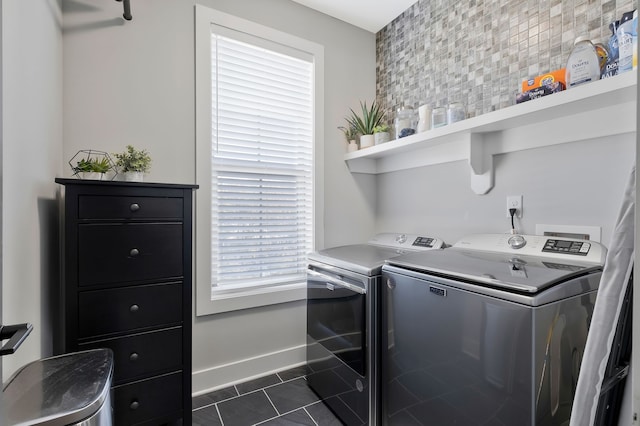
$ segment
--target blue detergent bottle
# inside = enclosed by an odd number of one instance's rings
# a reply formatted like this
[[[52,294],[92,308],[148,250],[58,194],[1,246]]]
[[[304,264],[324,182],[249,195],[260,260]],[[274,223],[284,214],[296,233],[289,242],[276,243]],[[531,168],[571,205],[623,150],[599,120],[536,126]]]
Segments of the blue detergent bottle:
[[[617,30],[617,37],[619,50],[618,73],[619,74],[632,70],[633,66],[633,36],[634,38],[633,29],[633,15],[634,11],[623,13],[623,15]]]

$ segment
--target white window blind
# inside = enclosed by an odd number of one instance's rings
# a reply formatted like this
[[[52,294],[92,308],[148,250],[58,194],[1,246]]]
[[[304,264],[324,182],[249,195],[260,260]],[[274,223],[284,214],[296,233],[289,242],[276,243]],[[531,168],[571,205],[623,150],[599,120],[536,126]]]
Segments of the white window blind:
[[[212,26],[211,43],[212,79],[211,236],[211,263],[212,295],[259,287],[299,283],[305,281],[306,255],[312,250],[313,236],[313,64],[309,61],[217,34]]]

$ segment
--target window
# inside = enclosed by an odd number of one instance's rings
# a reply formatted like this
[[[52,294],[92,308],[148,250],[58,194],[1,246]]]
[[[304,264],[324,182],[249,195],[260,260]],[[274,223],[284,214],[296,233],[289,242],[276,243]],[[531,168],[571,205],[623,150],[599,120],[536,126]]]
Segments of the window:
[[[196,227],[197,314],[207,314],[305,298],[306,254],[313,250],[316,230],[318,189],[316,172],[318,163],[317,98],[318,57],[323,53],[316,45],[201,6],[196,6],[196,17],[197,179],[202,188],[197,192]]]

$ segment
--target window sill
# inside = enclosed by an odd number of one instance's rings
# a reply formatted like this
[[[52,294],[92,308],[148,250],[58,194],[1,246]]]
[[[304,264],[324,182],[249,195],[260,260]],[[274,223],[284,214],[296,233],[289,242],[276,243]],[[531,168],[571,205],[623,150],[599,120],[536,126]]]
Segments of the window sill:
[[[196,311],[196,316],[202,316],[253,308],[295,301],[306,299],[307,294],[306,289],[306,283],[300,283],[283,286],[262,288],[260,289],[249,289],[232,293],[220,294],[213,294],[211,300],[205,300],[201,297],[197,298]]]

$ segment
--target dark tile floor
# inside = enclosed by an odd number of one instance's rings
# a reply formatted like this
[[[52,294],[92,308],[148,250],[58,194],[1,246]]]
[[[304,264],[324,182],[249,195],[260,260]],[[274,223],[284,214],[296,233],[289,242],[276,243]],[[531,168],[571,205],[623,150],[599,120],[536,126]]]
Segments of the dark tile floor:
[[[306,370],[305,366],[288,370],[202,395],[193,398],[192,403],[193,413],[192,424],[200,426],[248,426],[252,425],[279,426],[305,425],[314,426],[341,426],[342,424],[307,385],[305,376]]]

